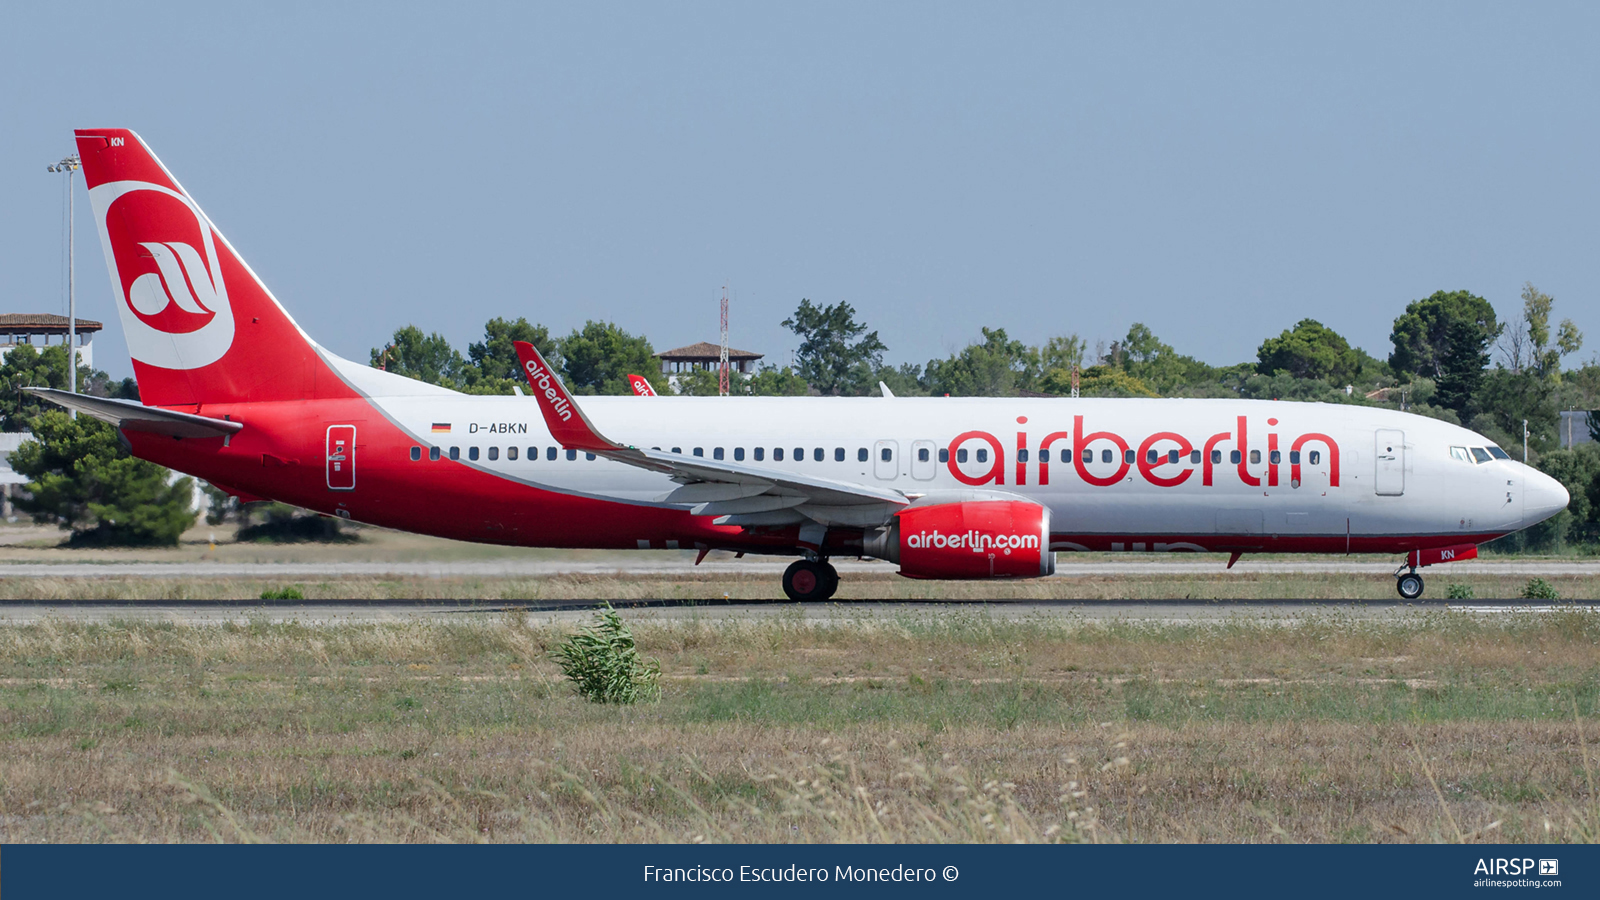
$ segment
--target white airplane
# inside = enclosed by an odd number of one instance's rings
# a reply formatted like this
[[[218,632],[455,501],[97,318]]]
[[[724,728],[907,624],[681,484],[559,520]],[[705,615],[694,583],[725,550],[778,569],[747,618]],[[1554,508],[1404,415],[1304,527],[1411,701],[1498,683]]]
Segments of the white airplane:
[[[783,591],[795,600],[826,599],[839,585],[830,556],[886,558],[910,578],[972,579],[1050,576],[1058,551],[1203,551],[1245,553],[1404,553],[1396,584],[1403,598],[1421,596],[1423,565],[1473,558],[1478,544],[1555,515],[1570,499],[1560,483],[1516,461],[1482,435],[1437,420],[1358,406],[1234,400],[857,398],[573,398],[529,344],[518,345],[534,398],[467,396],[340,358],[306,336],[138,136],[123,129],[78,130],[80,154],[143,403],[109,400],[46,390],[40,394],[118,425],[135,455],[200,477],[245,499],[275,499],[343,518],[462,540],[543,547],[713,549],[798,557],[783,576]]]

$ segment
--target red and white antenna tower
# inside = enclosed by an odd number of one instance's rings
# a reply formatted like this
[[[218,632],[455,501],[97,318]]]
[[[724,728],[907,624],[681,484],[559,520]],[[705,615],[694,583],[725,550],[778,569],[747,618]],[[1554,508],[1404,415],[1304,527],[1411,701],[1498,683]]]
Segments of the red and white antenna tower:
[[[724,284],[720,307],[720,351],[719,374],[719,396],[727,396],[730,391],[730,374],[728,321],[729,303],[727,287]]]

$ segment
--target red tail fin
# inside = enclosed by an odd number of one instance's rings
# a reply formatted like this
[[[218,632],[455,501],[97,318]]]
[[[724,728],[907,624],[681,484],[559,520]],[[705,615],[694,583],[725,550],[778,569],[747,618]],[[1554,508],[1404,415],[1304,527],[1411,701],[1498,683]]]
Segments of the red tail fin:
[[[627,377],[631,387],[635,394],[641,396],[657,396],[656,392],[651,385],[648,380],[637,374],[629,374]]]
[[[121,129],[86,129],[76,131],[77,145],[142,400],[147,404],[164,406],[316,398],[322,392],[344,394],[343,386],[320,359],[312,341],[300,329],[136,133]]]

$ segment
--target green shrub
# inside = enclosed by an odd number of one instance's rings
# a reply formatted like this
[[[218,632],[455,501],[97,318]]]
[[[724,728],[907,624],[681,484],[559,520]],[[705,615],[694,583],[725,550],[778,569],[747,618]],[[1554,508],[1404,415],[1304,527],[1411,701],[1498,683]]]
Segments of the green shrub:
[[[1447,599],[1454,600],[1470,600],[1475,599],[1474,591],[1470,585],[1451,583],[1447,589]]]
[[[267,600],[305,600],[304,594],[296,586],[289,586],[277,589],[268,589],[263,591],[260,596],[260,599]]]
[[[1554,586],[1542,578],[1536,577],[1527,582],[1522,593],[1522,599],[1555,601],[1560,599],[1560,595]]]
[[[633,636],[608,602],[597,614],[596,621],[568,639],[551,654],[553,658],[581,695],[592,702],[624,704],[659,699],[661,691],[659,684],[660,666],[658,660],[640,657]]]

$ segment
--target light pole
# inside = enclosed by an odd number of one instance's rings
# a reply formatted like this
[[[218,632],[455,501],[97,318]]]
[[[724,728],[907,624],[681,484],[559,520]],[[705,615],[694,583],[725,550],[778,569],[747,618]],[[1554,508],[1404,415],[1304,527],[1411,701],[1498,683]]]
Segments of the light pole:
[[[50,173],[67,173],[69,225],[69,291],[67,367],[69,392],[76,393],[76,370],[77,366],[75,316],[75,207],[73,191],[73,177],[81,165],[80,158],[73,154],[46,168]],[[76,419],[76,410],[70,410],[70,416]]]

